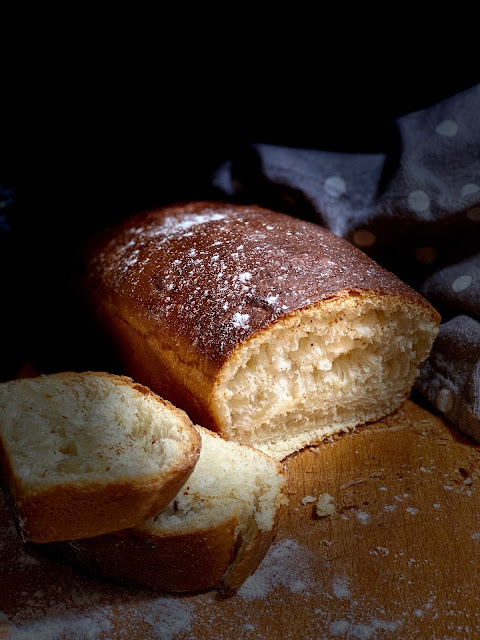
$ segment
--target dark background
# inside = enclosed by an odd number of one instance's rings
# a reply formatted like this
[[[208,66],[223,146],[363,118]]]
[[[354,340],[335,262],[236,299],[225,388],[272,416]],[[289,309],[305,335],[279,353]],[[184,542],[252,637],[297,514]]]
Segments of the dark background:
[[[2,378],[13,376],[24,360],[32,356],[51,363],[52,368],[82,367],[83,361],[65,358],[75,345],[82,344],[81,304],[77,307],[70,285],[82,245],[95,230],[133,211],[178,200],[215,197],[208,179],[212,170],[244,144],[252,141],[348,152],[385,150],[396,117],[426,106],[480,81],[478,20],[473,5],[458,3],[448,5],[324,2],[313,8],[288,4],[288,11],[277,8],[265,18],[251,7],[226,4],[223,14],[182,5],[155,13],[128,2],[81,3],[60,7],[39,2],[19,3],[1,10],[0,184],[4,187],[1,226],[1,297],[5,301],[2,322]]]

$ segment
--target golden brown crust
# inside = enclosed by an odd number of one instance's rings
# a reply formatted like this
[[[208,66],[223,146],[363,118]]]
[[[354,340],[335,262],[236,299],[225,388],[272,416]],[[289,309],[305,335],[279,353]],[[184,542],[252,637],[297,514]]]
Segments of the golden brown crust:
[[[220,366],[239,342],[279,318],[346,290],[353,293],[367,290],[378,294],[400,296],[407,302],[421,306],[434,318],[437,314],[423,298],[395,276],[375,263],[359,249],[320,226],[255,206],[244,206],[207,202],[198,202],[139,213],[107,232],[92,245],[89,262],[89,285],[92,291],[109,298],[124,319],[132,314],[124,314],[124,307],[135,310],[140,316],[138,324],[161,329],[164,334],[189,344],[204,359]],[[248,321],[239,317],[248,315]]]
[[[203,590],[221,585],[224,574],[231,562],[234,555],[234,549],[238,520],[236,516],[229,516],[225,521],[208,528],[191,533],[155,536],[146,535],[144,531],[133,529],[88,539],[42,545],[35,545],[37,550],[48,554],[52,558],[69,564],[90,575],[106,578],[118,582],[166,591],[179,592]]]
[[[245,534],[239,543],[236,533],[238,518],[229,516],[226,520],[208,528],[190,533],[150,535],[141,529],[132,529],[87,539],[36,545],[35,549],[90,575],[109,579],[121,583],[174,592],[198,591],[225,585],[232,589],[238,589],[249,576],[253,574],[263,559],[276,533],[278,517],[270,530],[260,532],[253,517]]]
[[[99,323],[112,341],[125,371],[187,411],[192,420],[216,431],[221,431],[213,409],[213,389],[223,365],[233,356],[237,347],[275,323],[339,296],[367,296],[397,301],[421,310],[426,317],[438,323],[439,315],[424,298],[352,245],[320,226],[255,206],[241,206],[215,202],[195,202],[140,213],[98,236],[88,250],[86,290]]]
[[[10,504],[14,506],[15,516],[24,539],[36,542],[49,542],[94,536],[135,526],[162,512],[178,492],[191,474],[200,455],[201,437],[185,413],[151,392],[147,387],[133,382],[130,378],[101,372],[86,372],[82,374],[74,374],[77,378],[87,376],[105,377],[116,384],[129,386],[144,395],[150,396],[176,414],[182,425],[184,451],[180,462],[158,474],[147,473],[135,479],[94,481],[84,477],[75,482],[53,484],[38,488],[36,491],[26,490],[18,480],[3,442],[0,437],[0,458],[3,480],[8,486],[11,497]],[[72,372],[63,372],[52,376],[68,379]]]
[[[253,574],[263,559],[270,545],[276,534],[278,519],[278,510],[274,525],[270,530],[264,531],[259,530],[253,517],[250,523],[248,529],[244,535],[240,546],[234,560],[226,572],[223,578],[223,583],[232,589],[237,589],[244,583],[247,578]]]
[[[133,526],[163,511],[186,481],[192,468],[191,455],[184,459],[182,466],[153,480],[149,478],[135,483],[128,481],[120,482],[108,487],[99,483],[92,483],[84,487],[73,484],[48,488],[33,495],[21,496],[18,492],[12,492],[21,528],[25,539],[38,542],[84,538]]]
[[[259,530],[254,513],[251,514],[243,534],[239,535],[239,520],[237,510],[230,505],[224,512],[223,519],[203,528],[184,522],[183,526],[167,531],[149,522],[131,529],[92,538],[34,546],[38,551],[46,553],[53,559],[66,563],[85,573],[123,583],[167,591],[197,591],[224,585],[236,590],[254,572],[265,555],[276,532],[279,510],[280,506],[286,499],[280,490],[274,506],[275,514],[271,528],[264,531]],[[283,465],[249,445],[243,445],[242,449],[254,450],[255,455],[268,461],[272,474],[283,475]],[[221,440],[220,436],[197,425],[198,432],[206,437]]]

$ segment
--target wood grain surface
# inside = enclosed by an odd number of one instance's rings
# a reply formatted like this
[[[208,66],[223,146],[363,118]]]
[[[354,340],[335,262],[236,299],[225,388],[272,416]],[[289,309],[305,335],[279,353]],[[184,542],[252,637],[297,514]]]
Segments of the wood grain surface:
[[[373,425],[363,427],[286,459],[289,505],[283,507],[277,537],[262,565],[235,594],[213,591],[179,596],[122,588],[76,574],[73,570],[26,551],[18,538],[6,505],[0,504],[0,539],[1,569],[0,610],[8,617],[12,639],[136,640],[293,639],[323,640],[345,638],[357,640],[403,639],[456,640],[480,637],[480,590],[476,579],[480,565],[480,450],[477,444],[461,435],[444,420],[409,400],[393,415]],[[319,496],[328,493],[336,512],[323,518],[315,515],[315,503]]]

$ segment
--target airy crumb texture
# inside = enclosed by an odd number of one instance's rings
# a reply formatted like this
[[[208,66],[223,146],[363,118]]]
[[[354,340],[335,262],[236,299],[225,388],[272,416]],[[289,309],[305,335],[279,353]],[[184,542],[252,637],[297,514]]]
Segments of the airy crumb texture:
[[[223,426],[223,435],[246,444],[250,443],[278,458],[282,458],[294,451],[334,433],[380,418],[398,407],[408,394],[418,373],[418,367],[427,357],[437,330],[436,325],[418,306],[410,306],[400,299],[372,298],[365,294],[361,296],[342,296],[305,310],[272,325],[241,345],[221,373],[214,400],[219,421]]]
[[[7,449],[17,477],[23,486],[37,487],[65,481],[67,477],[85,483],[110,477],[138,477],[139,472],[153,473],[162,469],[182,438],[180,421],[173,418],[171,412],[153,396],[145,395],[124,384],[116,384],[113,378],[97,376],[85,376],[80,381],[74,373],[60,377],[49,376],[6,383],[0,387],[1,435],[3,444]]]
[[[202,435],[202,448],[199,460],[191,476],[168,507],[161,514],[147,522],[143,528],[156,535],[191,532],[223,522],[233,513],[237,515],[239,522],[239,534],[244,533],[253,515],[259,530],[268,532],[273,527],[277,510],[281,500],[281,492],[284,482],[284,478],[276,461],[251,447],[245,447],[233,442],[226,441],[204,429],[198,428]]]
[[[195,428],[184,413],[128,378],[101,373],[65,373],[12,381],[0,385],[0,452],[2,457],[3,471],[20,524],[27,538],[45,541],[42,535],[53,536],[83,537],[98,529],[114,530],[140,523],[155,505],[165,507],[166,499],[191,472],[199,454],[200,440]],[[61,533],[60,516],[73,518],[72,524]],[[49,533],[42,533],[41,520],[49,517]],[[80,517],[85,519],[85,524],[80,526]],[[54,533],[56,522],[60,531]],[[134,506],[135,495],[139,505]]]

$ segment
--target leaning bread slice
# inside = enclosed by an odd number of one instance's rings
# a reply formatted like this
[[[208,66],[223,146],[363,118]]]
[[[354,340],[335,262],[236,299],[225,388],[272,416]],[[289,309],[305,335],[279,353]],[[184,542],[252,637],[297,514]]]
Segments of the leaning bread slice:
[[[27,379],[10,381],[0,385],[0,455],[4,483],[24,539],[40,542],[89,537],[136,525],[163,510],[191,473],[199,456],[201,440],[195,428],[185,413],[128,378],[104,373],[89,372],[81,373],[66,372]]]
[[[284,478],[280,464],[272,458],[253,448],[226,441],[209,431],[198,427],[202,437],[202,446],[200,458],[190,478],[162,513],[135,528],[94,538],[38,546],[58,560],[63,560],[90,574],[122,582],[168,591],[194,591],[225,584],[233,588],[240,586],[246,578],[254,572],[267,550],[274,535],[279,507],[284,499],[282,492]]]

